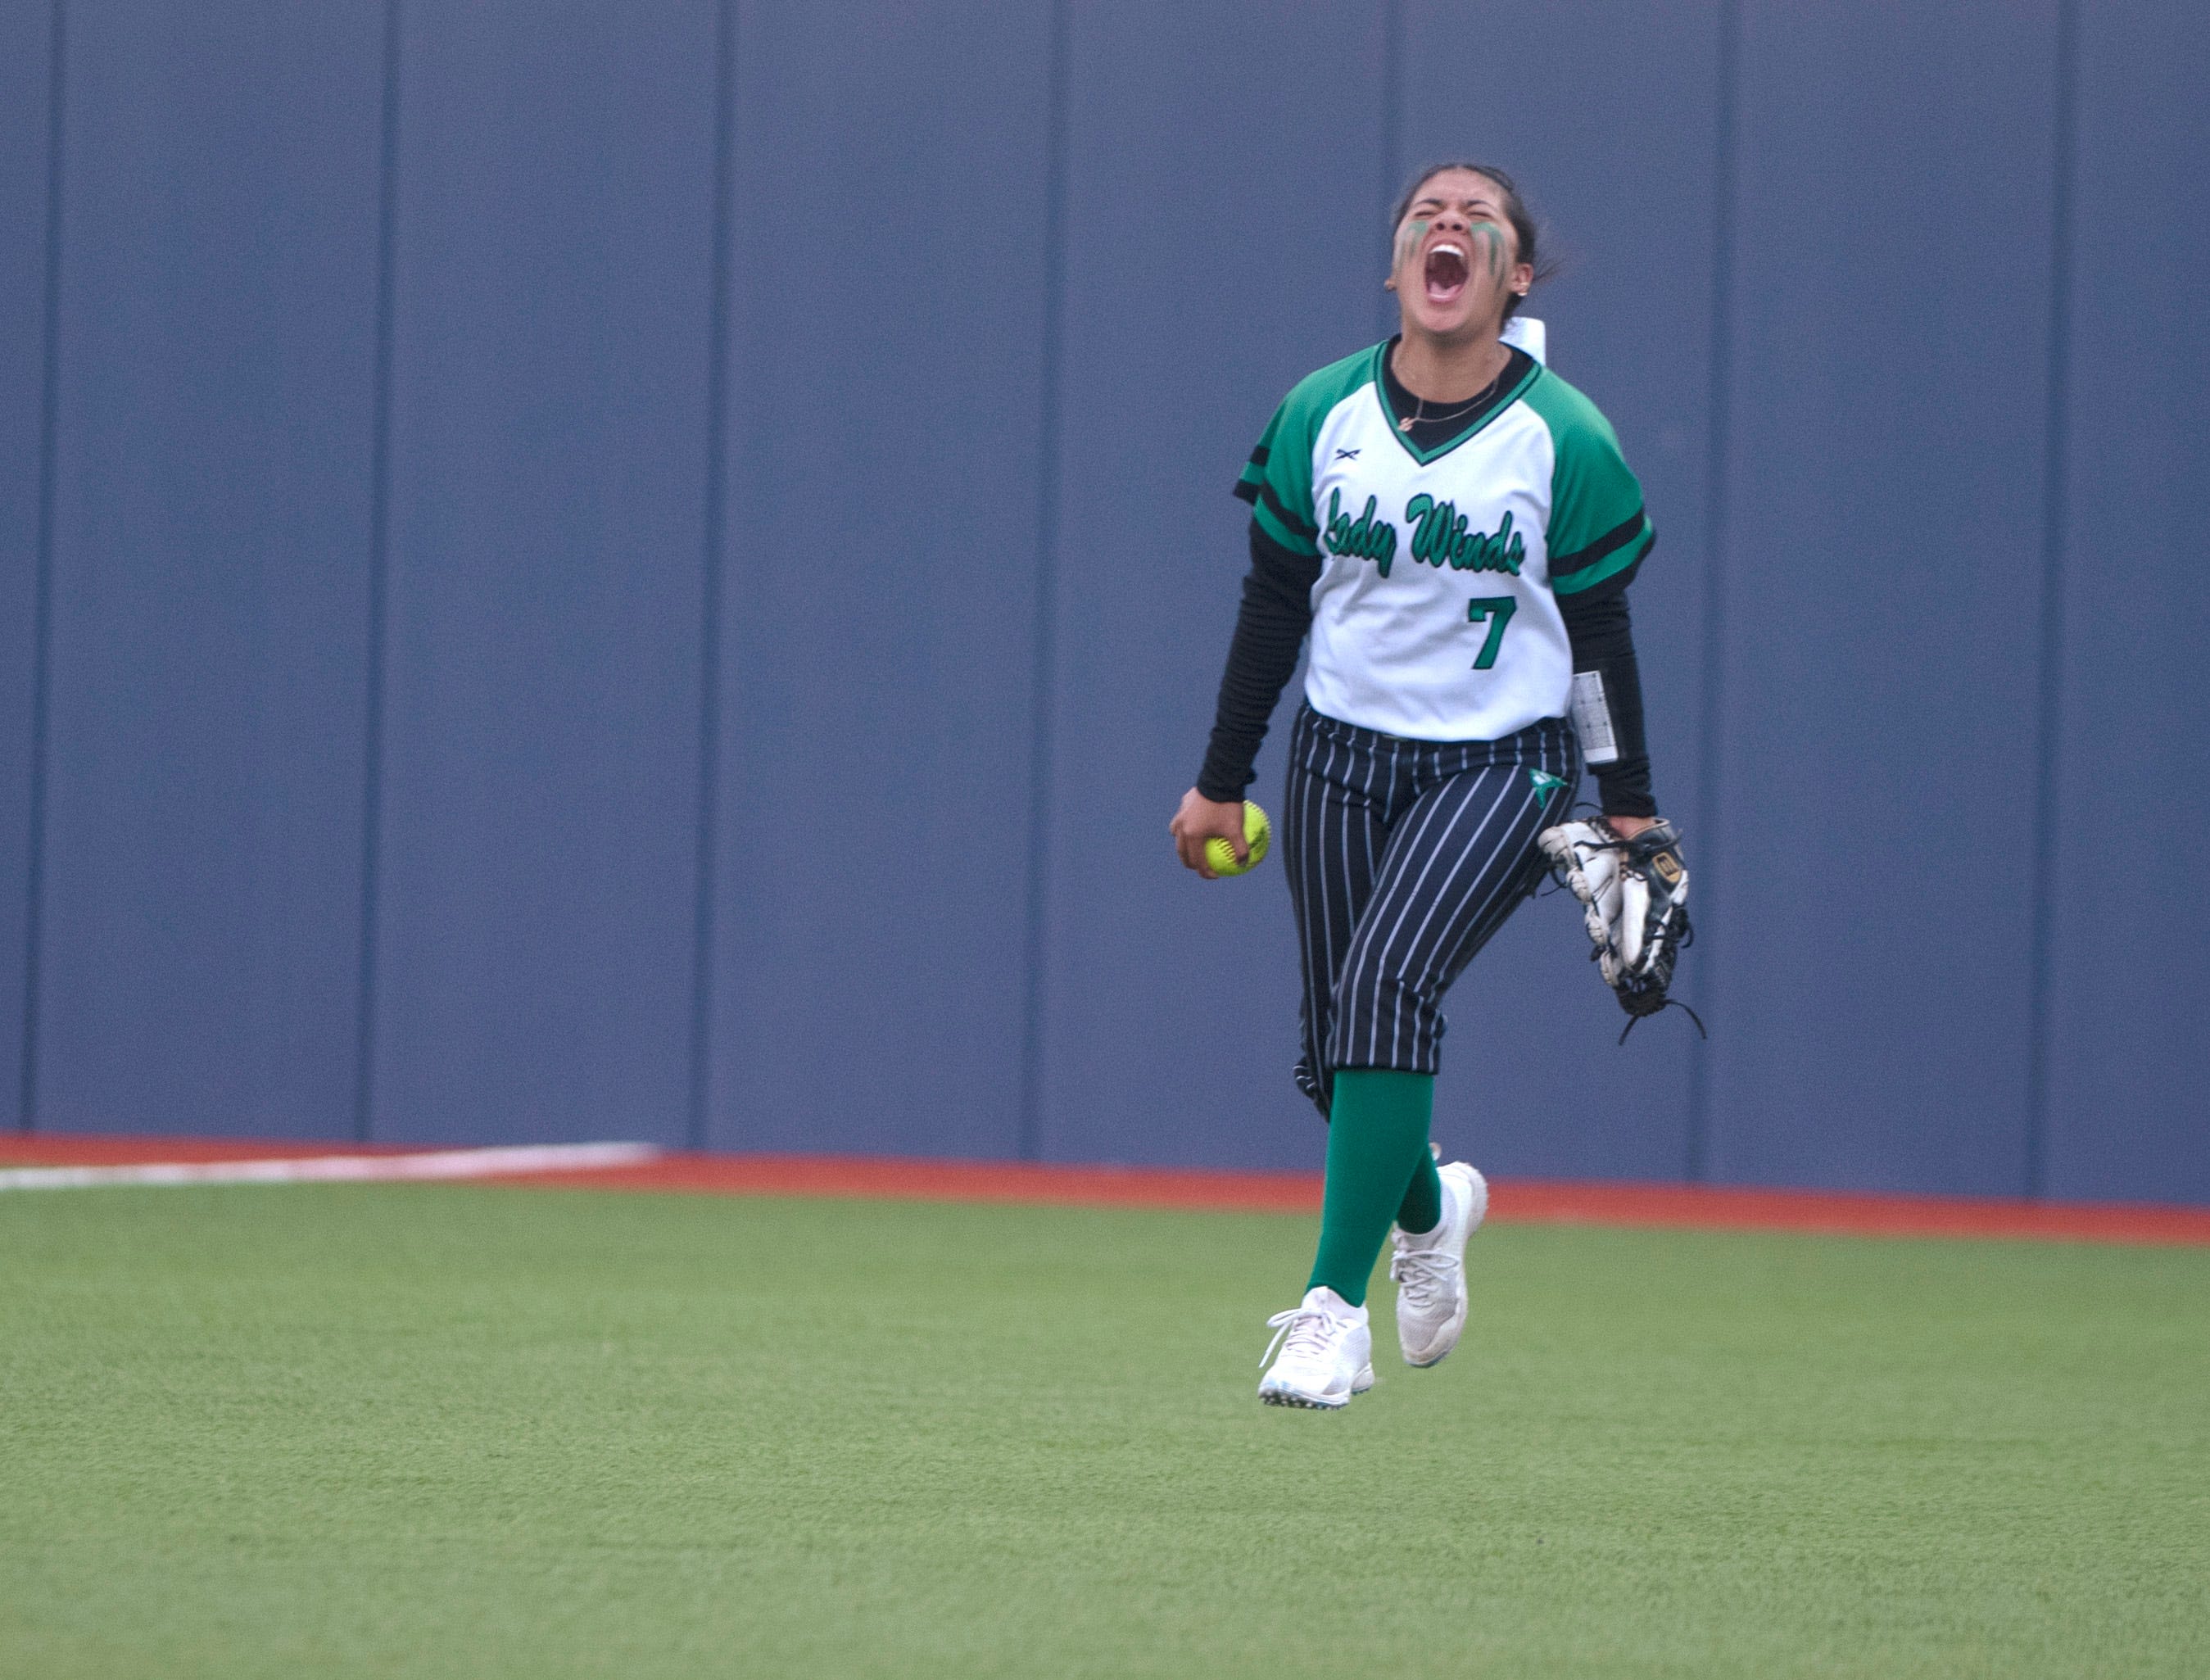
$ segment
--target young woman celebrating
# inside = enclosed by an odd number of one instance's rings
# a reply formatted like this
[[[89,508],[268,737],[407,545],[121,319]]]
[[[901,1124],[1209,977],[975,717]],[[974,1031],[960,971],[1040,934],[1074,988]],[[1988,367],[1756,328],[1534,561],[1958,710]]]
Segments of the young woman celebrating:
[[[1537,277],[1537,230],[1509,177],[1486,166],[1452,163],[1422,171],[1396,209],[1390,279],[1401,313],[1399,335],[1311,374],[1281,404],[1236,486],[1253,509],[1250,566],[1204,768],[1169,825],[1181,862],[1211,879],[1204,848],[1215,837],[1244,855],[1241,800],[1273,708],[1310,634],[1306,700],[1295,722],[1281,837],[1302,956],[1301,1087],[1330,1120],[1322,1226],[1316,1260],[1301,1305],[1278,1315],[1260,1397],[1276,1404],[1334,1409],[1373,1385],[1366,1284],[1392,1224],[1398,1340],[1409,1364],[1432,1366],[1453,1348],[1466,1318],[1464,1247],[1486,1212],[1487,1183],[1467,1163],[1437,1166],[1428,1140],[1445,992],[1541,877],[1537,834],[1566,816],[1586,756],[1611,827],[1628,838],[1655,819],[1625,590],[1655,537],[1610,426],[1584,396],[1500,335]]]

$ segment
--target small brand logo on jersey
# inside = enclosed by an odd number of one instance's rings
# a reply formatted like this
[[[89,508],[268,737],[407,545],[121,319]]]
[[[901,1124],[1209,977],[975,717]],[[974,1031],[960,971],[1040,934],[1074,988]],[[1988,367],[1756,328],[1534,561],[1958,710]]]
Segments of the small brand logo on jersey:
[[[1562,778],[1537,768],[1531,767],[1529,771],[1531,783],[1538,798],[1546,801],[1555,793],[1567,785]]]
[[[1498,529],[1492,535],[1470,531],[1470,520],[1449,502],[1438,503],[1423,493],[1412,498],[1405,508],[1404,518],[1415,527],[1409,550],[1416,559],[1440,568],[1519,575],[1526,554],[1524,537],[1513,529],[1513,514],[1507,510]]]
[[[1335,450],[1334,459],[1337,461],[1350,459],[1355,460],[1358,457],[1360,451],[1355,449],[1344,449],[1339,448]]]

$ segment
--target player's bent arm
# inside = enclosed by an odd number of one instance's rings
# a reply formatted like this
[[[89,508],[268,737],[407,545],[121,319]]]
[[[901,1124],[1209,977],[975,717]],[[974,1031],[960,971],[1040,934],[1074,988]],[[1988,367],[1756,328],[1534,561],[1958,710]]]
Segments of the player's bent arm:
[[[1623,835],[1639,832],[1656,818],[1642,696],[1626,590],[1637,568],[1633,566],[1588,591],[1560,596],[1559,603],[1572,650],[1572,716],[1585,761],[1597,779],[1603,813]]]
[[[1255,758],[1282,692],[1293,675],[1312,617],[1310,594],[1319,571],[1319,559],[1298,554],[1271,538],[1255,518],[1250,528],[1251,566],[1245,579],[1237,624],[1217,697],[1214,727],[1196,785],[1185,795],[1169,827],[1180,862],[1208,879],[1217,878],[1204,860],[1207,840],[1217,837],[1227,843],[1240,861],[1247,856],[1241,795],[1254,777]]]
[[[1311,592],[1321,569],[1318,556],[1302,556],[1276,541],[1254,518],[1249,534],[1251,564],[1243,583],[1241,607],[1217,700],[1215,722],[1196,787],[1208,800],[1219,802],[1240,801],[1254,776],[1255,759],[1282,692],[1293,676],[1312,619]]]

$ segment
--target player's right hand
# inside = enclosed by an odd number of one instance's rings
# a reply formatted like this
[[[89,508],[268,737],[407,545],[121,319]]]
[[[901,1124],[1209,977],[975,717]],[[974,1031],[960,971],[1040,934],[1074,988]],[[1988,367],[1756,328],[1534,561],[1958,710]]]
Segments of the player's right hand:
[[[1224,841],[1240,861],[1247,859],[1248,845],[1245,836],[1244,809],[1242,801],[1220,801],[1208,800],[1193,787],[1184,795],[1168,828],[1182,864],[1208,879],[1219,879],[1204,859],[1207,840],[1217,837]]]

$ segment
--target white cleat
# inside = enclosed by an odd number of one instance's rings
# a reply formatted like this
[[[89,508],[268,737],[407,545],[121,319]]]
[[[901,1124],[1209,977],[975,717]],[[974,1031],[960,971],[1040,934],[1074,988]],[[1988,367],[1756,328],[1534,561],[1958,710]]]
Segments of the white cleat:
[[[1466,1163],[1454,1162],[1440,1168],[1443,1216],[1432,1231],[1413,1234],[1393,1230],[1390,1276],[1398,1284],[1396,1319],[1401,1352],[1408,1365],[1430,1367],[1444,1358],[1459,1341],[1467,1314],[1468,1299],[1463,1255],[1468,1239],[1482,1224],[1488,1206],[1488,1185],[1480,1172]]]
[[[1259,1388],[1259,1398],[1268,1404],[1317,1409],[1338,1409],[1374,1385],[1368,1315],[1365,1307],[1351,1307],[1330,1288],[1318,1285],[1307,1292],[1299,1308],[1274,1315],[1267,1322],[1277,1333],[1261,1363],[1272,1362]]]

